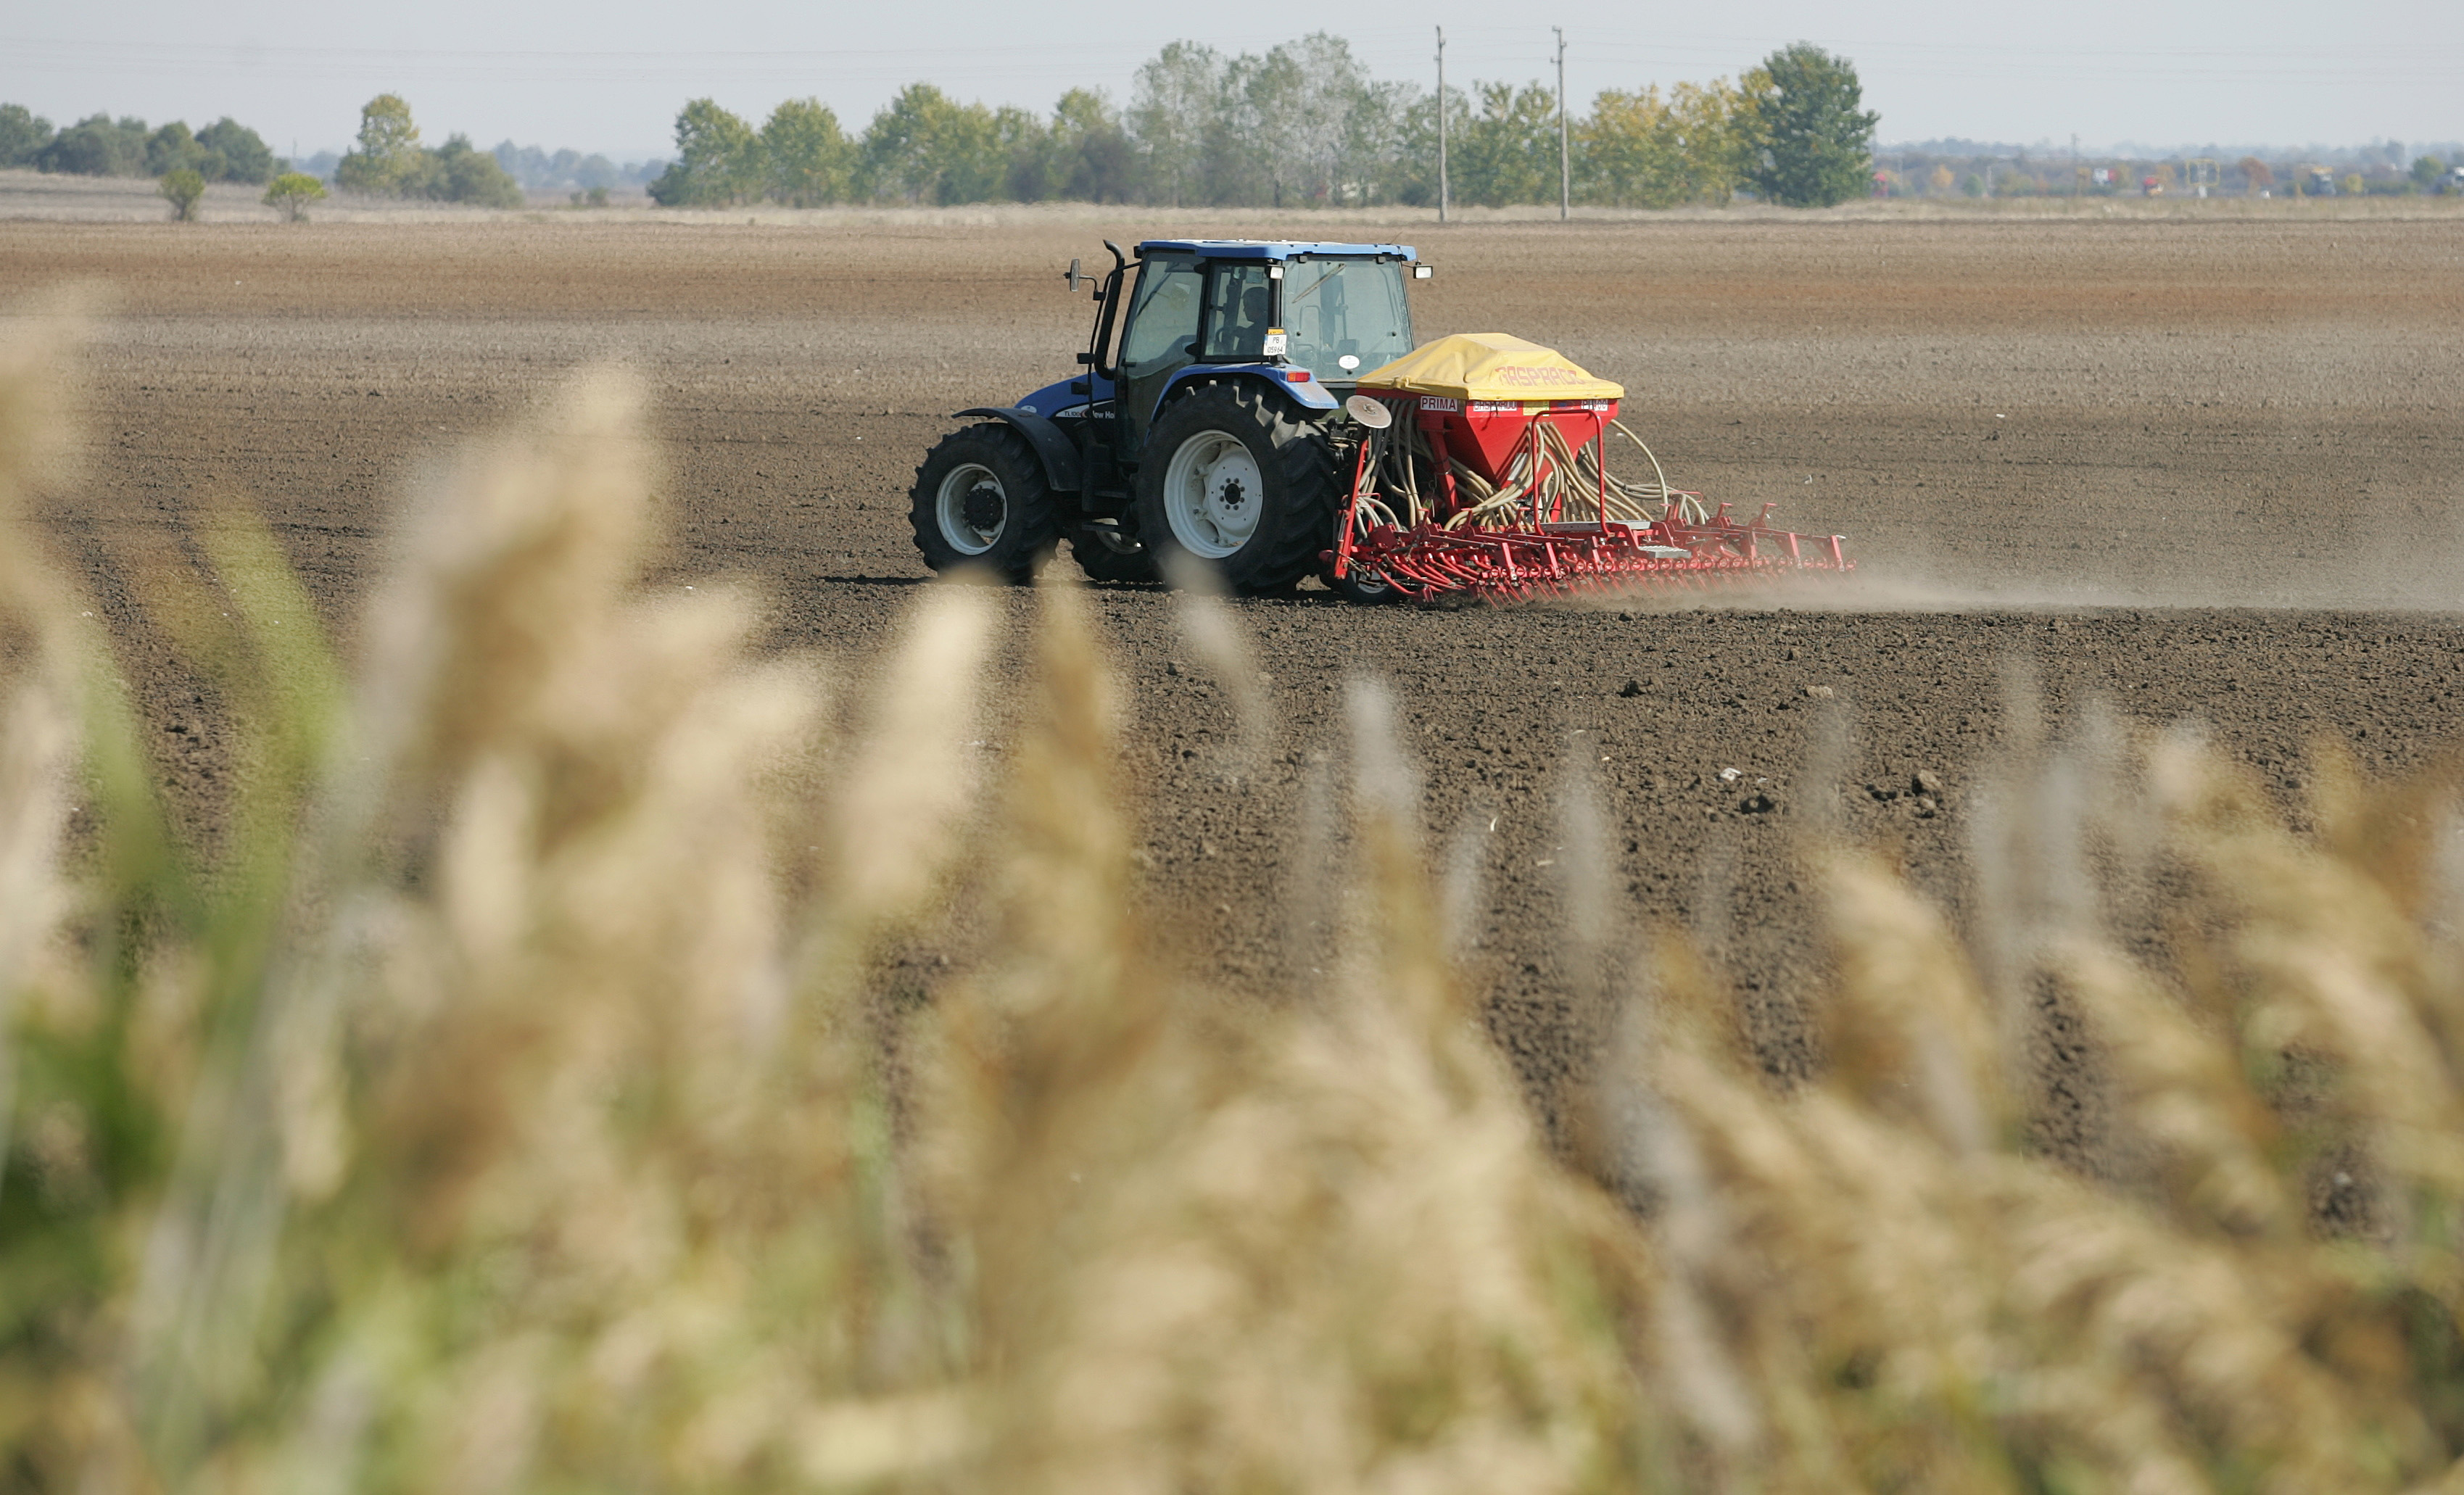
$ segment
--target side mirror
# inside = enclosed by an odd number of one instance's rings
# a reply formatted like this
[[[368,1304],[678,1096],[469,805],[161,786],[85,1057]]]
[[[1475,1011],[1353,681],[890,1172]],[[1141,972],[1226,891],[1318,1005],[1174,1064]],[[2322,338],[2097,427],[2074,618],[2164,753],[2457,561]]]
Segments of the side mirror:
[[[1424,263],[1416,263],[1412,270],[1412,276],[1416,279],[1427,279],[1432,277],[1432,267]]]
[[[1081,274],[1081,260],[1073,256],[1065,275],[1065,280],[1068,290],[1073,294],[1078,290],[1083,279],[1089,278]]]

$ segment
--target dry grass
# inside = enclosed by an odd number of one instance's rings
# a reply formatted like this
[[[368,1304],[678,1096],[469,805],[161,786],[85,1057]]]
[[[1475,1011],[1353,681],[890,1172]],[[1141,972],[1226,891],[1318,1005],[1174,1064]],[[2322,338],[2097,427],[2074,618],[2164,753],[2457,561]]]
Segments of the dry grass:
[[[1570,941],[1609,1026],[1578,1169],[1549,1156],[1444,953],[1475,886],[1459,868],[1441,905],[1422,868],[1419,790],[1375,686],[1353,687],[1351,807],[1294,833],[1340,863],[1303,881],[1339,921],[1342,978],[1277,1008],[1221,1002],[1146,941],[1130,854],[1133,801],[1113,776],[1113,681],[1071,591],[1042,595],[1035,701],[1004,781],[977,784],[966,749],[993,609],[963,586],[929,596],[857,741],[825,744],[823,671],[752,651],[747,598],[644,590],[655,466],[624,379],[591,376],[443,479],[406,529],[355,679],[336,669],[267,539],[235,518],[199,537],[211,570],[166,593],[164,615],[252,736],[210,857],[167,829],[108,664],[21,516],[61,442],[55,349],[21,344],[0,369],[0,986],[10,1000],[0,1235],[0,1478],[22,1489],[854,1487],[932,1490],[2388,1490],[2437,1485],[2464,1445],[2464,1027],[2450,780],[2371,786],[2330,766],[2305,837],[2196,743],[2089,727],[2052,748],[2020,734],[1976,847],[1991,913],[1969,953],[1937,914],[1855,846],[1807,844],[1838,942],[1827,1075],[1784,1094],[1742,1059],[1727,988],[1674,934],[1636,953],[1603,865],[1569,873]],[[870,962],[884,938],[931,920],[959,861],[993,868],[1004,936],[900,1036],[908,1091],[890,1096]],[[2031,1151],[2027,1049],[2054,1007],[2083,1015],[2122,1120],[2086,1172]],[[2181,895],[2174,963],[2150,971],[2118,954],[2097,912],[2161,874]],[[1200,599],[1188,627],[1229,696],[1259,701],[1236,617]],[[1598,797],[1576,779],[1560,800],[1573,862],[1606,859]],[[1233,773],[1270,742],[1254,705]]]

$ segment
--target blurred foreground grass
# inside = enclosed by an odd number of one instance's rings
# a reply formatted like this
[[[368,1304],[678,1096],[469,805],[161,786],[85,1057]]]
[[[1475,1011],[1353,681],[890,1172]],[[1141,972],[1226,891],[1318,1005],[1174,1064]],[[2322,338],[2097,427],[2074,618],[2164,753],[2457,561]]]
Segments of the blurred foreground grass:
[[[1220,1002],[1147,940],[1112,748],[1112,681],[1070,591],[1042,593],[1032,700],[1005,782],[979,785],[968,747],[994,605],[965,587],[926,596],[857,740],[827,744],[821,671],[752,650],[750,598],[642,589],[652,468],[630,385],[584,377],[522,428],[473,450],[411,516],[346,679],[266,535],[232,519],[196,537],[206,566],[152,604],[250,736],[209,854],[170,828],[111,655],[25,516],[70,444],[56,327],[0,354],[0,1487],[32,1490],[589,1489],[2316,1491],[2464,1488],[2463,1022],[2450,776],[2367,786],[2327,755],[2305,835],[2188,735],[2144,740],[2098,720],[2049,745],[2016,695],[2000,781],[1977,796],[1981,920],[1968,949],[1879,861],[1807,825],[1837,947],[1827,1078],[1782,1094],[1744,1056],[1719,977],[1610,902],[1605,825],[1579,778],[1565,793],[1568,946],[1617,1014],[1571,1160],[1548,1154],[1458,981],[1419,847],[1419,794],[1375,686],[1353,687],[1350,810],[1297,842],[1337,847],[1342,975],[1276,1007]],[[1000,952],[894,1037],[869,985],[881,942],[928,920],[960,859],[994,869]],[[2119,1121],[2090,1169],[2030,1149],[2048,1023],[2079,1021]],[[2161,893],[2175,911],[2174,958],[2149,970],[2101,934],[2100,908]],[[1202,597],[1185,610],[1193,647],[1250,702],[1237,623]]]

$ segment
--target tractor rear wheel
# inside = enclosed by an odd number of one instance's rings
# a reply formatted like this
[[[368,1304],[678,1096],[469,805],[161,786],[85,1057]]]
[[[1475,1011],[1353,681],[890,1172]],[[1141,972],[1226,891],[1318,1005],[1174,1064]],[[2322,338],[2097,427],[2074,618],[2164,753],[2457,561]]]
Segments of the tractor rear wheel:
[[[1332,543],[1339,482],[1324,434],[1249,381],[1205,387],[1167,407],[1155,425],[1141,457],[1135,503],[1139,539],[1163,571],[1174,554],[1212,569],[1230,589],[1255,593],[1287,587],[1319,568],[1319,558]]]
[[[1111,583],[1149,583],[1157,579],[1152,555],[1122,525],[1109,520],[1080,519],[1066,527],[1072,555],[1085,574],[1093,582]]]
[[[1030,583],[1055,551],[1060,530],[1051,495],[1040,459],[1023,435],[1005,424],[988,423],[962,428],[942,438],[918,468],[911,494],[911,522],[916,546],[933,571],[943,572],[974,564],[1011,583]]]

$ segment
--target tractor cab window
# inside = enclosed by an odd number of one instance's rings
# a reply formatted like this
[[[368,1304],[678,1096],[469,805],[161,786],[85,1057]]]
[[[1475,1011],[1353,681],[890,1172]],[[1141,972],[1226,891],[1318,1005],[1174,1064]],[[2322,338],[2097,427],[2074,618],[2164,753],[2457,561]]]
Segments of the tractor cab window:
[[[1295,259],[1287,263],[1283,284],[1283,324],[1288,336],[1287,358],[1291,363],[1308,369],[1322,382],[1349,382],[1411,351],[1412,340],[1402,264],[1366,259]]]
[[[1203,278],[1199,264],[1191,256],[1157,254],[1143,260],[1121,346],[1121,367],[1126,378],[1133,381],[1167,372],[1193,361],[1201,305]]]
[[[1273,322],[1273,287],[1265,262],[1218,262],[1213,268],[1206,311],[1203,357],[1216,361],[1252,361],[1265,358],[1265,337]]]

